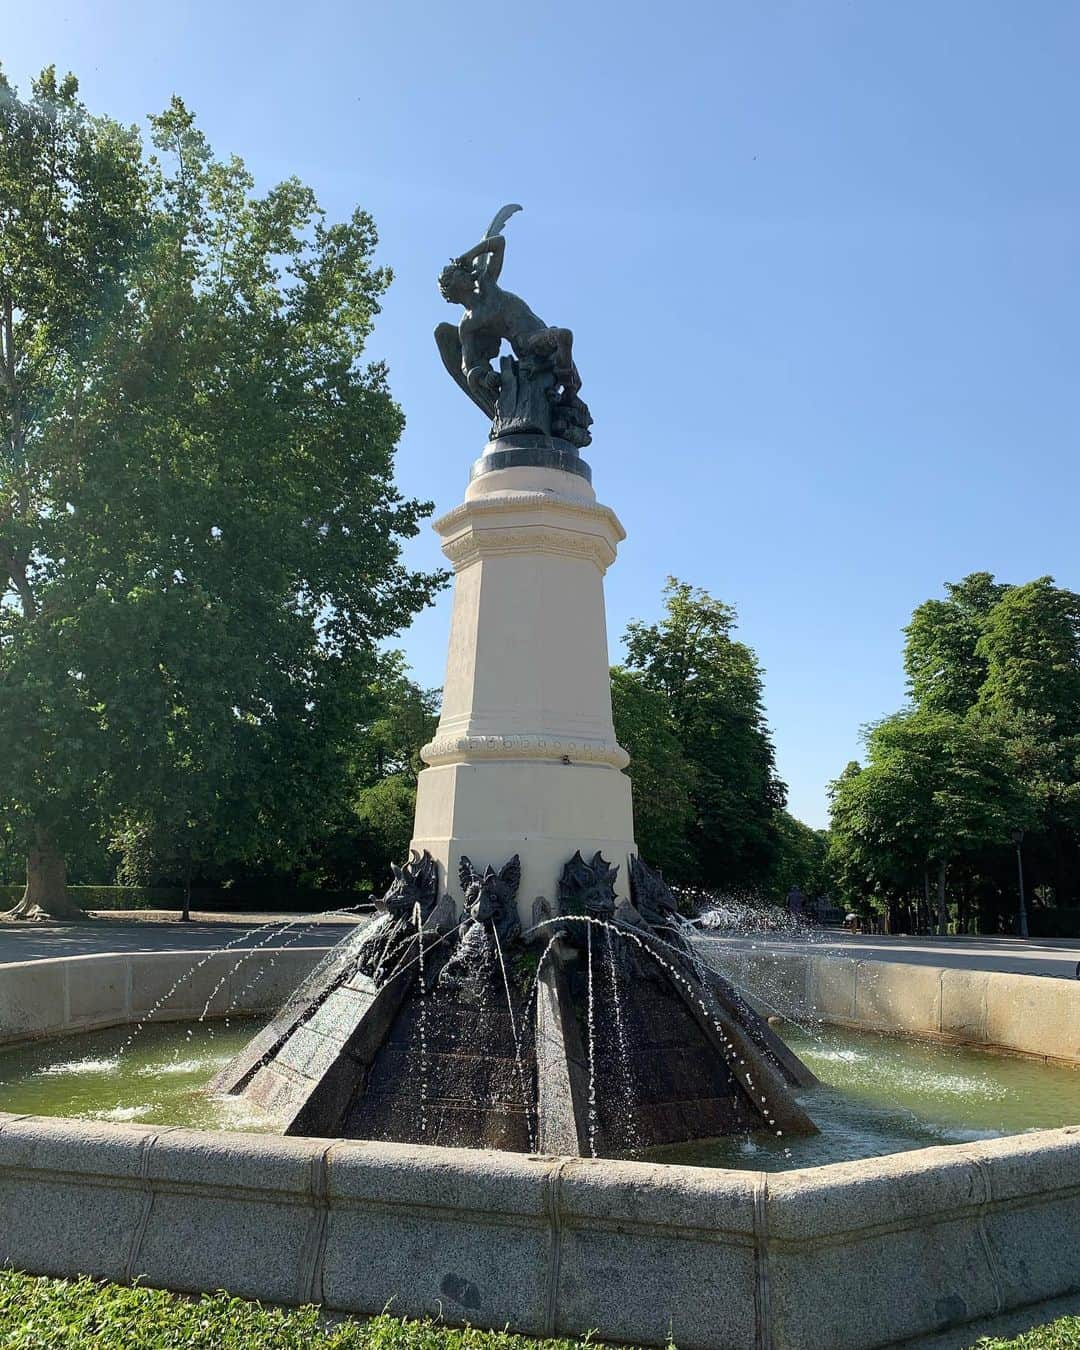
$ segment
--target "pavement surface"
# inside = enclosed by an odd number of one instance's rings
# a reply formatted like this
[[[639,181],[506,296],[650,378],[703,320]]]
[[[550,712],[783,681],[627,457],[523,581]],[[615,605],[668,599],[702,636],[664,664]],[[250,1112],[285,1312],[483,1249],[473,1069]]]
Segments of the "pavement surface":
[[[711,937],[704,933],[699,939],[705,949],[714,944],[765,953],[771,952],[827,954],[861,960],[872,960],[963,969],[972,969],[1076,979],[1080,970],[1080,939],[1021,939],[1009,937],[881,937],[852,935],[825,931],[805,939],[791,939],[770,935],[758,937]]]
[[[238,952],[256,946],[330,947],[339,941],[356,923],[368,920],[370,914],[328,920],[307,914],[236,914],[222,915],[194,913],[191,922],[180,922],[174,913],[141,910],[137,919],[133,914],[101,914],[97,917],[80,923],[0,923],[0,964],[58,957],[114,953],[215,950],[227,945]]]
[[[111,953],[212,950],[228,945],[242,951],[256,945],[330,947],[343,937],[348,928],[371,917],[370,913],[329,918],[307,914],[217,914],[194,912],[192,922],[182,923],[169,911],[142,911],[123,913],[103,912],[81,923],[0,923],[0,964],[56,957]],[[774,935],[747,937],[713,937],[704,932],[698,939],[706,949],[713,944],[766,954],[770,952],[828,954],[847,958],[1019,973],[1077,980],[1080,967],[1080,940],[1058,939],[899,937],[862,936],[827,930],[797,939]]]

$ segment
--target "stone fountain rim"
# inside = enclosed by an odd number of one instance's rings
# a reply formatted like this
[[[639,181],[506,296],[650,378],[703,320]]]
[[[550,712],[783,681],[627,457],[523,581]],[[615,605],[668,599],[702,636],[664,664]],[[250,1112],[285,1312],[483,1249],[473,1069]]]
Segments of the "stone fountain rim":
[[[391,1303],[394,1312],[550,1336],[595,1332],[602,1340],[661,1345],[671,1337],[684,1350],[753,1345],[763,1350],[814,1350],[824,1344],[867,1350],[1072,1294],[1080,1285],[1068,1233],[1080,1233],[1080,1125],[773,1173],[656,1162],[601,1160],[205,1130],[0,1114],[0,1187],[19,1192],[20,1204],[7,1206],[2,1261],[31,1273],[130,1280],[191,1292],[216,1289],[278,1303],[318,1302],[335,1311],[372,1315]],[[206,951],[84,954],[0,965],[0,1021],[59,1007],[66,1024],[37,1034],[62,1035],[129,1020],[135,990],[148,997]],[[282,967],[276,978],[289,987],[330,948],[267,949],[249,959]],[[85,975],[96,966],[121,1008],[89,1010]],[[220,973],[213,958],[200,969],[207,982],[166,1016],[191,1017]],[[1060,982],[1025,976],[998,976],[1043,990]],[[379,1261],[357,1261],[356,1252],[377,1249]],[[1023,1251],[1028,1270],[1017,1275],[1017,1250]],[[256,1230],[259,1243],[237,1240]],[[218,955],[231,962],[242,948]]]

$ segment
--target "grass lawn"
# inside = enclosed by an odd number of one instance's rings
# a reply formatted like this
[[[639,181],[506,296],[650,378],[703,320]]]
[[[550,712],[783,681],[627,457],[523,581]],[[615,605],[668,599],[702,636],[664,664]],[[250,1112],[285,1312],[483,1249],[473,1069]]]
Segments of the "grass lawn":
[[[599,1343],[586,1340],[535,1340],[510,1333],[451,1328],[434,1321],[401,1319],[385,1314],[370,1319],[345,1321],[329,1326],[318,1308],[282,1309],[219,1294],[190,1298],[154,1289],[31,1276],[0,1270],[0,1346],[5,1350],[158,1350],[580,1350],[605,1350]],[[1068,1316],[1012,1339],[981,1339],[973,1350],[1080,1350],[1080,1316]]]
[[[1067,1316],[1040,1328],[1036,1328],[1012,1340],[984,1339],[977,1343],[978,1350],[1080,1350],[1080,1316]]]
[[[219,1294],[190,1299],[150,1288],[35,1277],[0,1271],[0,1345],[5,1350],[374,1350],[570,1350],[589,1343],[591,1350],[603,1350],[596,1343],[577,1341],[537,1341],[510,1333],[453,1329],[435,1322],[403,1320],[386,1315],[328,1326],[317,1308],[277,1309]]]

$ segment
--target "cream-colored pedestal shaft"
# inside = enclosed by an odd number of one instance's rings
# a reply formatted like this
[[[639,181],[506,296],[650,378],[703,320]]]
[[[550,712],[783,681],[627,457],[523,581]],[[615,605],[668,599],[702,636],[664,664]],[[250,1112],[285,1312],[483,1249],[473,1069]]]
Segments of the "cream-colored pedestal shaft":
[[[518,907],[524,926],[530,922],[534,897],[542,896],[555,906],[558,879],[564,864],[578,848],[587,859],[598,849],[619,868],[617,893],[627,895],[627,858],[635,851],[627,754],[616,744],[612,722],[603,578],[625,533],[611,509],[601,505],[584,479],[561,470],[512,468],[484,474],[473,481],[462,504],[435,523],[456,577],[442,714],[436,736],[421,752],[427,766],[419,778],[413,848],[429,850],[445,870],[446,889],[461,902],[456,869],[463,853],[477,866],[501,866],[517,852],[523,865]]]

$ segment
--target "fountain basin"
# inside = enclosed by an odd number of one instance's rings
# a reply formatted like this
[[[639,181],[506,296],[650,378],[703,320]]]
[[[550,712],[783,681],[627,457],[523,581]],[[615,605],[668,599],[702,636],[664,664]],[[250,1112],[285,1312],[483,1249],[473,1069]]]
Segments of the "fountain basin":
[[[393,1144],[296,1138],[0,1115],[0,1193],[6,1202],[0,1261],[34,1273],[134,1278],[180,1290],[224,1289],[285,1304],[313,1300],[343,1312],[440,1313],[448,1320],[554,1336],[594,1330],[603,1339],[697,1347],[852,1348],[885,1345],[1075,1292],[1080,1280],[1080,1125],[775,1174],[653,1163],[556,1158]],[[784,958],[794,1011],[808,1012],[807,993],[823,992],[823,1020],[849,1023],[873,1016],[879,1030],[914,1032],[1067,1060],[1079,986],[1055,980],[875,964],[874,973],[816,956]],[[0,1036],[7,1041],[138,1020],[205,953],[68,958],[0,968]],[[250,997],[249,1011],[273,1009],[325,952],[299,948],[248,957],[217,1011]],[[240,955],[218,952],[156,1016],[191,1018]],[[961,1023],[948,1011],[958,973],[971,979],[972,1016]],[[1024,1012],[1045,1028],[1066,1027],[1038,1050],[1022,1026]],[[757,992],[775,1002],[777,980]],[[264,960],[267,977],[251,981]]]
[[[1074,1123],[1080,1079],[1075,1070],[1026,1059],[902,1037],[818,1026],[810,1033],[791,1023],[782,1028],[784,1037],[820,1081],[801,1097],[804,1108],[813,1113],[820,1132],[777,1137],[767,1130],[650,1148],[636,1152],[637,1160],[776,1172],[877,1157],[896,1152],[1024,1133]],[[0,1049],[0,1106],[9,1113],[174,1127],[282,1134],[279,1121],[246,1096],[207,1093],[206,1086],[247,1046],[261,1019],[235,1016],[201,1022],[149,1022],[138,1029],[121,1026],[59,1038],[40,1039]],[[416,1139],[393,1141],[442,1144],[429,1101],[427,1127]],[[402,1098],[418,1121],[424,1109],[413,1086]],[[623,1102],[629,1133],[638,1136],[638,1107]],[[562,1153],[556,1146],[517,1149],[520,1152]],[[351,1136],[368,1140],[380,1138],[374,1131]],[[619,1103],[617,1081],[610,1088]]]

